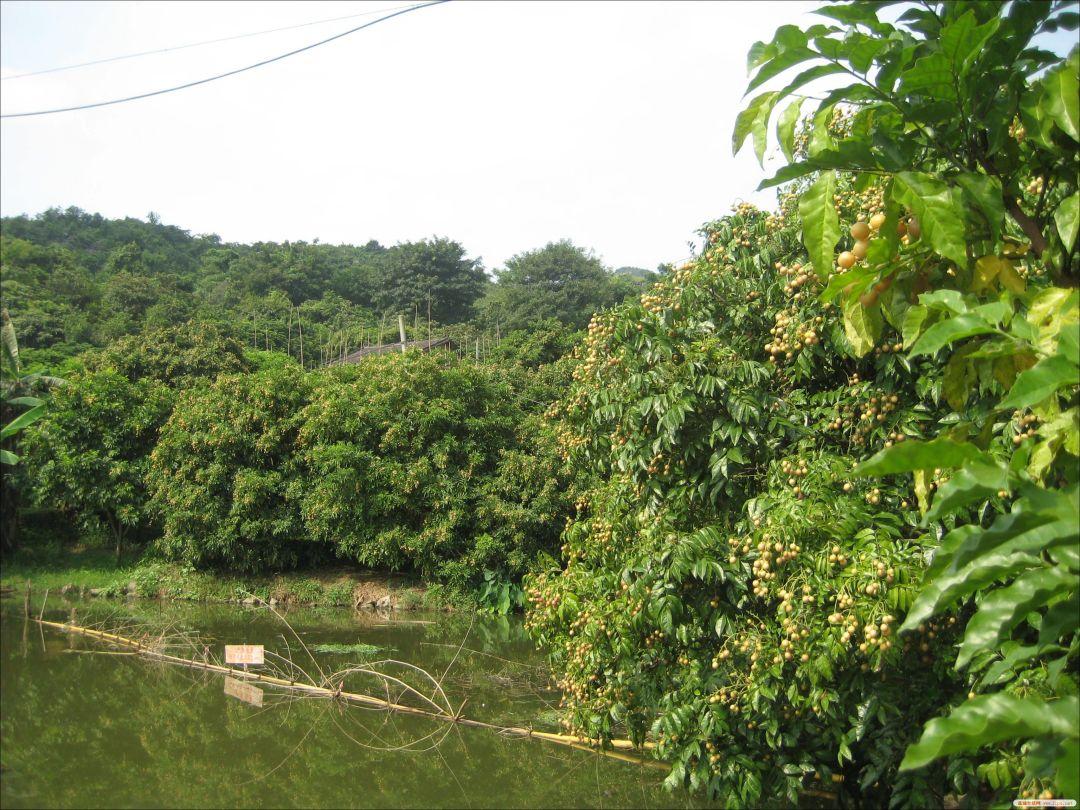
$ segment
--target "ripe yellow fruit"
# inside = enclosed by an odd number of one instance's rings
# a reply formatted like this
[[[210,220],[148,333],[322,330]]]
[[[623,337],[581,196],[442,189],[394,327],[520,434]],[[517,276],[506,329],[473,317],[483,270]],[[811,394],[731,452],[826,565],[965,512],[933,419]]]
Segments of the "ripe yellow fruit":
[[[866,222],[858,221],[851,227],[850,232],[853,239],[860,241],[864,241],[870,237],[870,227]]]
[[[856,257],[851,251],[843,251],[839,256],[837,260],[838,265],[845,270],[851,268],[856,262]]]
[[[875,231],[879,230],[886,220],[886,216],[882,213],[875,213],[870,219],[869,224],[871,229]]]
[[[860,240],[861,241],[856,241],[851,251],[858,260],[864,259],[867,254],[868,248],[868,242]]]

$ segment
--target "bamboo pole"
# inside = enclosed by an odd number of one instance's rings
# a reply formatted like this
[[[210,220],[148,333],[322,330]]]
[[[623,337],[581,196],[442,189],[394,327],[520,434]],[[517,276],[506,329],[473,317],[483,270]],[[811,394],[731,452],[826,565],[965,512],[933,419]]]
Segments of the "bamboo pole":
[[[655,749],[655,743],[647,742],[640,748],[630,740],[616,739],[608,741],[613,751],[598,748],[591,740],[577,736],[545,732],[523,727],[503,726],[463,717],[460,708],[455,714],[429,711],[362,694],[310,684],[304,684],[265,674],[172,655],[155,650],[139,641],[115,634],[67,623],[60,623],[37,618],[36,622],[43,626],[70,633],[74,633],[132,648],[139,654],[150,659],[230,676],[238,679],[263,683],[320,697],[340,699],[355,704],[477,728],[483,728],[506,735],[538,739],[594,752],[643,765],[667,769],[667,765],[655,760],[648,760],[618,752],[649,750]]]
[[[302,324],[299,313],[298,306],[296,312],[297,318],[297,322],[299,334],[299,338],[300,360],[302,368],[305,368],[304,359]]]

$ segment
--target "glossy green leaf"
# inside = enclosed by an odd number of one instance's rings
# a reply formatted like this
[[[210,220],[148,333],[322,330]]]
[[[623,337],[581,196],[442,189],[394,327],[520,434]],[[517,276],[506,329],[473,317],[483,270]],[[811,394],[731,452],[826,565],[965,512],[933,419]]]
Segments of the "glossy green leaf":
[[[0,449],[0,464],[4,464],[13,466],[17,464],[19,460],[19,457],[13,453],[5,449]]]
[[[791,161],[794,155],[794,138],[796,126],[798,122],[801,109],[805,99],[800,97],[787,106],[778,118],[777,127],[777,139],[786,160]]]
[[[923,237],[941,255],[963,268],[967,262],[967,250],[964,235],[965,208],[957,190],[931,175],[918,172],[898,172],[893,179],[892,192],[897,202],[910,208],[919,220],[923,233]]]
[[[737,154],[740,150],[747,137],[757,129],[765,126],[760,122],[763,117],[767,121],[777,95],[776,91],[763,93],[752,99],[744,110],[737,115],[733,136],[732,146],[733,154]]]
[[[840,237],[839,219],[834,204],[836,189],[836,174],[830,170],[821,174],[799,200],[799,211],[803,226],[803,243],[809,254],[814,268],[820,279],[827,278],[833,267],[835,259],[835,247]]]
[[[868,307],[863,305],[858,296],[847,297],[843,304],[843,318],[844,334],[851,348],[853,356],[861,357],[872,351],[881,336],[883,323],[879,305],[876,303]]]
[[[0,439],[6,439],[35,422],[44,414],[45,406],[42,404],[20,414],[12,420],[0,430]]]
[[[1060,795],[1072,797],[1080,795],[1080,740],[1074,735],[1069,739],[1064,740],[1061,745],[1061,752],[1054,764],[1056,769],[1056,782]]]
[[[854,476],[881,476],[927,469],[958,467],[969,462],[976,461],[984,463],[992,463],[988,456],[971,443],[959,442],[947,437],[941,437],[927,442],[908,440],[880,451],[868,460],[857,466],[853,472]]]
[[[992,591],[982,599],[974,616],[969,620],[956,662],[957,668],[964,668],[978,652],[992,649],[1005,639],[1015,626],[1033,611],[1044,606],[1048,601],[1066,594],[1071,589],[1075,589],[1078,581],[1077,577],[1059,568],[1047,567],[1021,573],[1010,585]]]
[[[1062,387],[1080,384],[1080,369],[1072,361],[1061,355],[1052,355],[1041,360],[1034,366],[1018,375],[1006,398],[1001,401],[997,407],[1004,410],[1026,408],[1040,403]]]
[[[1080,141],[1080,65],[1080,53],[1074,49],[1067,62],[1046,75],[1043,81],[1044,94],[1040,104],[1050,119],[1075,141]]]
[[[921,305],[912,305],[906,310],[902,327],[902,338],[905,347],[909,349],[920,333],[929,313],[926,307]]]
[[[955,182],[963,189],[965,198],[971,202],[974,207],[968,209],[975,215],[970,218],[977,223],[984,223],[988,229],[992,240],[997,241],[1006,214],[1000,180],[983,174],[971,173],[963,173],[955,176]]]
[[[748,86],[746,92],[748,93],[760,86],[770,79],[775,77],[794,66],[811,59],[816,58],[817,54],[812,50],[805,48],[785,49],[760,67]]]
[[[935,52],[918,59],[912,67],[902,73],[899,91],[905,95],[926,97],[930,99],[952,102],[956,101],[957,97],[953,79],[951,62],[944,54]]]
[[[907,633],[934,615],[983,588],[1004,578],[1041,565],[1038,555],[1045,547],[1055,548],[1069,543],[1075,535],[1075,522],[1048,519],[1040,516],[1026,515],[1015,520],[1015,526],[1024,528],[1016,536],[1010,531],[999,532],[996,537],[989,531],[964,532],[958,544],[949,543],[948,554],[944,542],[938,552],[943,558],[934,560],[935,576],[918,594],[900,630]],[[984,539],[988,548],[982,548]]]
[[[941,485],[935,496],[932,507],[926,515],[926,522],[937,520],[962,508],[997,495],[1000,491],[1008,489],[1008,471],[1006,467],[992,462],[975,461],[966,464],[954,473],[947,482]]]
[[[936,323],[927,329],[914,344],[909,354],[912,358],[922,355],[932,355],[945,346],[949,345],[955,341],[978,335],[995,333],[997,329],[983,318],[972,313],[956,316]]]
[[[1021,698],[1005,693],[998,693],[969,699],[952,711],[948,717],[931,719],[926,725],[920,740],[908,748],[900,767],[901,771],[920,768],[941,757],[962,752],[971,752],[999,742],[1019,740],[1049,734],[1071,736],[1075,729],[1075,718],[1080,710],[1080,702],[1075,696],[1049,702],[1033,697]]]
[[[1071,251],[1076,243],[1078,234],[1080,230],[1080,192],[1076,192],[1057,206],[1054,215],[1054,219],[1058,232],[1067,252]]]
[[[940,45],[943,53],[951,61],[958,76],[964,76],[985,42],[997,31],[1001,19],[996,16],[980,26],[974,12],[970,10],[946,24],[940,31]]]

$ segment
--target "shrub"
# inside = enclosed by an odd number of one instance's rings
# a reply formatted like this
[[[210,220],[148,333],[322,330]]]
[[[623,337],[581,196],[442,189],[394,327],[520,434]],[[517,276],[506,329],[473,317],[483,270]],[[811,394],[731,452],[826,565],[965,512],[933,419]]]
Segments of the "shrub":
[[[309,377],[295,364],[248,374],[221,377],[209,385],[183,392],[152,454],[148,480],[154,510],[163,523],[164,532],[158,544],[165,556],[201,567],[222,567],[251,572],[292,568],[310,553],[296,503],[287,495],[297,473],[292,453],[300,425],[300,413],[309,391]]]
[[[553,453],[538,452],[539,441],[519,429],[526,418],[513,385],[498,369],[431,355],[409,354],[370,358],[359,367],[331,369],[319,376],[308,405],[299,416],[298,450],[303,475],[292,489],[312,538],[335,546],[340,556],[366,565],[412,569],[460,588],[476,582],[485,565],[519,577],[540,548],[554,542],[564,503],[557,487],[543,487],[557,462]]]

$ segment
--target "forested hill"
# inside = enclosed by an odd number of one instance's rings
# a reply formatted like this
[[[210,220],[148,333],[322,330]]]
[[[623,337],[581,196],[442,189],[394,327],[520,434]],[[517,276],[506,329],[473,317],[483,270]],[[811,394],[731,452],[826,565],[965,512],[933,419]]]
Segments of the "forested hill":
[[[471,335],[501,335],[554,319],[570,330],[583,329],[593,312],[614,305],[640,290],[651,274],[626,275],[608,270],[592,253],[565,240],[520,253],[492,272],[452,238],[434,238],[388,246],[374,240],[358,246],[297,242],[242,244],[224,243],[215,235],[195,236],[150,214],[147,219],[110,219],[75,208],[51,209],[34,217],[6,217],[0,223],[3,305],[10,311],[21,344],[38,363],[49,364],[132,333],[193,320],[217,323],[225,331],[265,348],[290,349],[290,334],[302,326],[309,349],[307,363],[319,360],[320,347],[393,339],[398,313],[406,313],[409,329],[426,332],[428,322]]]

